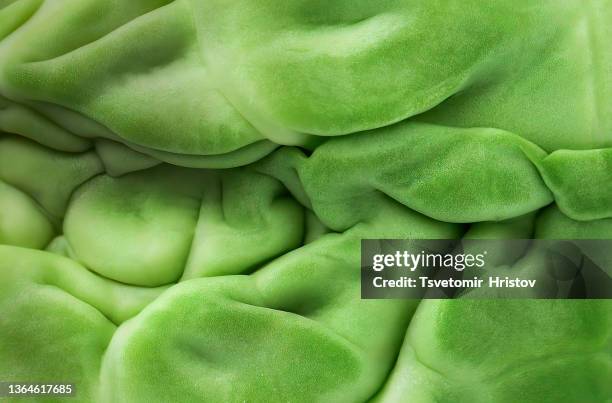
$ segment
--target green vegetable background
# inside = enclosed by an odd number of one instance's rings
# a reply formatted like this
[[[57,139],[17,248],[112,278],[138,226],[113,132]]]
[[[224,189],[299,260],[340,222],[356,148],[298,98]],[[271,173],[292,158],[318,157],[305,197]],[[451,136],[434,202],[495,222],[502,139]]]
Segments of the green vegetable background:
[[[75,383],[78,402],[495,402],[612,402],[612,303],[608,300],[362,300],[360,296],[360,238],[494,238],[612,239],[612,2],[608,0],[175,0],[0,0],[0,381]],[[520,260],[505,263],[537,272],[539,266]],[[69,401],[67,397],[30,400]]]

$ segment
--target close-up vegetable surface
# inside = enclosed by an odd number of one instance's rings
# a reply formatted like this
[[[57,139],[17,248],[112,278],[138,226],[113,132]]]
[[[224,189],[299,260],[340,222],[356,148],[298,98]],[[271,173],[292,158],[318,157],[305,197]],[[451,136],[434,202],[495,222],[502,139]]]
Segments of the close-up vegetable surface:
[[[361,299],[359,242],[363,239],[612,239],[612,2],[608,0],[414,0],[0,0],[0,382],[71,383],[76,389],[73,397],[30,395],[20,401],[139,402],[467,402],[612,402],[612,303],[606,299]],[[516,256],[506,264],[537,273],[535,260]],[[612,249],[599,256],[612,263]]]

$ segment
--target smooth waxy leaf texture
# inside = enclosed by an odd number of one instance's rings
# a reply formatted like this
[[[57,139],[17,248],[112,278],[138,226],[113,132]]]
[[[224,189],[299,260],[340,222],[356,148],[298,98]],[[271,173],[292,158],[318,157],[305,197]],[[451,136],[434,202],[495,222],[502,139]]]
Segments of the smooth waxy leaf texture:
[[[365,402],[601,402],[612,398],[612,306],[609,301],[469,300],[361,300],[359,270],[360,238],[611,239],[612,235],[612,5],[611,1],[464,1],[181,0],[0,0],[0,381],[76,382],[76,401],[91,402]],[[499,249],[494,263],[547,281],[551,275],[541,269],[542,254]],[[610,251],[587,250],[595,262],[612,265]]]

